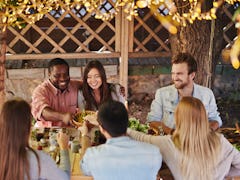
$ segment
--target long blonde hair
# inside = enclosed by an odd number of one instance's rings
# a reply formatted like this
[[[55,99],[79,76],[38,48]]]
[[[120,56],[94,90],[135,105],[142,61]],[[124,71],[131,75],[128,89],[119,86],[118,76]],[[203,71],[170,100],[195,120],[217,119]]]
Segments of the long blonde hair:
[[[4,103],[1,110],[0,117],[0,138],[1,136],[0,145],[0,180],[24,180],[26,176],[26,179],[30,180],[29,163],[27,149],[28,149],[34,153],[37,159],[38,163],[38,169],[40,175],[40,169],[39,158],[37,154],[29,145],[29,138],[31,123],[31,109],[29,104],[25,101],[21,99],[13,99],[15,100],[10,100]]]
[[[179,165],[180,167],[183,179],[189,179],[202,180],[213,179],[213,176],[216,165],[217,164],[221,146],[220,143],[220,139],[219,135],[211,130],[209,126],[208,119],[205,108],[201,101],[199,99],[192,97],[183,97],[179,103],[176,109],[175,113],[176,129],[173,135],[173,141],[180,151]]]

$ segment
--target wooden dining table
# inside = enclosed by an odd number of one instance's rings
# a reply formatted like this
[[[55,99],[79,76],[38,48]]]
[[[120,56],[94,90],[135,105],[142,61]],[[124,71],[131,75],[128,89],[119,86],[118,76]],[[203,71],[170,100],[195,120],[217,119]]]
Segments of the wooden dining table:
[[[93,177],[89,176],[87,176],[83,175],[83,174],[80,167],[80,161],[82,157],[82,154],[80,153],[72,153],[70,150],[69,155],[70,155],[71,171],[71,180],[93,180]]]
[[[85,176],[82,172],[80,166],[80,162],[82,158],[81,149],[76,153],[77,152],[72,152],[71,148],[69,148],[69,154],[71,169],[71,180],[93,180],[93,177],[89,176]],[[38,142],[35,138],[33,134],[32,133],[30,140],[30,146],[34,149],[38,149],[38,144],[41,142]],[[72,136],[79,136],[78,130],[73,128],[68,128],[68,133]],[[49,153],[49,146],[46,146],[41,149],[45,152],[48,153]],[[36,131],[39,133],[43,133],[44,135],[44,129],[38,128],[40,129],[34,129],[34,131]],[[62,128],[54,128],[50,129],[50,131],[53,130],[57,131]],[[49,131],[49,129],[47,130]]]
[[[83,154],[81,153],[81,149],[76,153],[71,151],[71,149],[69,149],[69,153],[71,168],[71,180],[93,180],[93,177],[89,176],[85,176],[82,172],[80,166],[80,162],[82,158]],[[163,165],[159,171],[158,177],[162,178],[160,179],[165,179],[169,180],[173,179],[173,177],[169,169],[165,163],[163,163]],[[235,128],[222,128],[218,131],[222,132],[227,129],[229,130],[233,130]],[[234,179],[240,180],[240,177],[234,177]],[[36,146],[37,145],[33,145],[34,147],[32,148],[36,149]],[[31,144],[34,144],[32,141]],[[230,179],[232,178],[228,178],[226,179]],[[46,148],[45,151],[47,152]],[[74,131],[74,130],[75,129],[71,130]]]

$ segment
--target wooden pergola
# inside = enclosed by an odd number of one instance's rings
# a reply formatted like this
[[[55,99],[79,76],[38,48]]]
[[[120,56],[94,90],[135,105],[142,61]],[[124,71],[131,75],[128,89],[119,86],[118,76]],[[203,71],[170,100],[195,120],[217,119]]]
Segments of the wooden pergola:
[[[168,39],[169,35],[167,30],[159,23],[147,9],[142,10],[142,16],[135,17],[134,21],[127,20],[125,13],[120,12],[110,21],[96,20],[89,12],[88,14],[84,8],[78,9],[74,8],[63,12],[61,11],[53,11],[45,15],[43,19],[33,24],[28,24],[21,30],[12,27],[8,27],[7,38],[6,60],[40,60],[51,59],[56,57],[60,57],[66,59],[86,59],[90,58],[94,59],[107,58],[118,58],[120,66],[119,74],[120,78],[119,81],[123,86],[127,87],[128,67],[128,58],[143,57],[171,57],[171,52]]]
[[[22,29],[8,27],[5,41],[6,45],[6,60],[46,60],[58,57],[66,59],[90,59],[113,58],[118,58],[120,67],[119,72],[119,81],[127,90],[128,82],[128,62],[129,58],[171,57],[171,49],[169,39],[169,33],[155,17],[150,12],[147,8],[139,10],[139,16],[134,17],[132,21],[127,20],[126,15],[122,9],[111,21],[104,21],[96,19],[83,7],[79,9],[74,8],[63,11],[60,10],[56,11],[54,10],[44,16],[44,18],[34,24],[28,24]],[[223,37],[226,43],[230,43],[234,38],[228,36],[227,31],[234,28],[234,24],[230,20],[225,29]],[[231,6],[224,6],[224,11],[230,19],[232,15],[232,11],[227,9]],[[105,7],[109,9],[113,8],[111,1],[106,1]],[[4,78],[3,76],[1,82],[0,87],[4,87]],[[0,90],[2,98],[4,95],[4,88]],[[3,62],[0,71],[5,71]],[[164,14],[164,8],[160,11]]]

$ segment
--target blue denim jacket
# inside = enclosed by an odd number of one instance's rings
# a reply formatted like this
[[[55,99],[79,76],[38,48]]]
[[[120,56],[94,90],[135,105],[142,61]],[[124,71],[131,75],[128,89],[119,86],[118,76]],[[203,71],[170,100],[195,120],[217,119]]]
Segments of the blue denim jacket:
[[[175,128],[174,117],[174,112],[179,100],[178,92],[174,85],[170,85],[159,89],[156,91],[155,98],[152,103],[151,106],[150,112],[148,114],[147,118],[147,122],[156,121],[160,121],[164,122],[165,125],[171,128]],[[218,122],[220,127],[222,125],[222,121],[217,110],[217,107],[215,98],[213,93],[212,90],[206,87],[201,86],[197,84],[194,84],[193,95],[193,97],[200,99],[204,105],[207,112],[209,121],[214,120]]]
[[[93,176],[95,180],[156,180],[157,173],[161,166],[162,161],[162,157],[159,151],[159,148],[153,145],[147,143],[136,141],[127,136],[119,137],[108,139],[106,143],[99,146],[93,147],[88,148],[80,163],[81,171],[86,175]]]

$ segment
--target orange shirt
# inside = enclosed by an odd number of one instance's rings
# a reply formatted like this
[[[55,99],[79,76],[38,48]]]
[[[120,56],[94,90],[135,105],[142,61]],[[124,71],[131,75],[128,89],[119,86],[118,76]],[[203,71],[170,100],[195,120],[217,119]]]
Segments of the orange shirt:
[[[77,109],[77,99],[78,89],[80,82],[76,80],[70,80],[70,82],[67,89],[63,92],[62,93],[59,89],[55,88],[49,80],[46,80],[41,84],[38,87],[37,86],[33,92],[32,97],[32,111],[33,117],[37,120],[38,120],[37,124],[42,127],[63,126],[64,126],[62,122],[60,121],[53,122],[49,121],[45,121],[41,115],[43,110],[45,107],[49,107],[55,111],[75,113]]]

